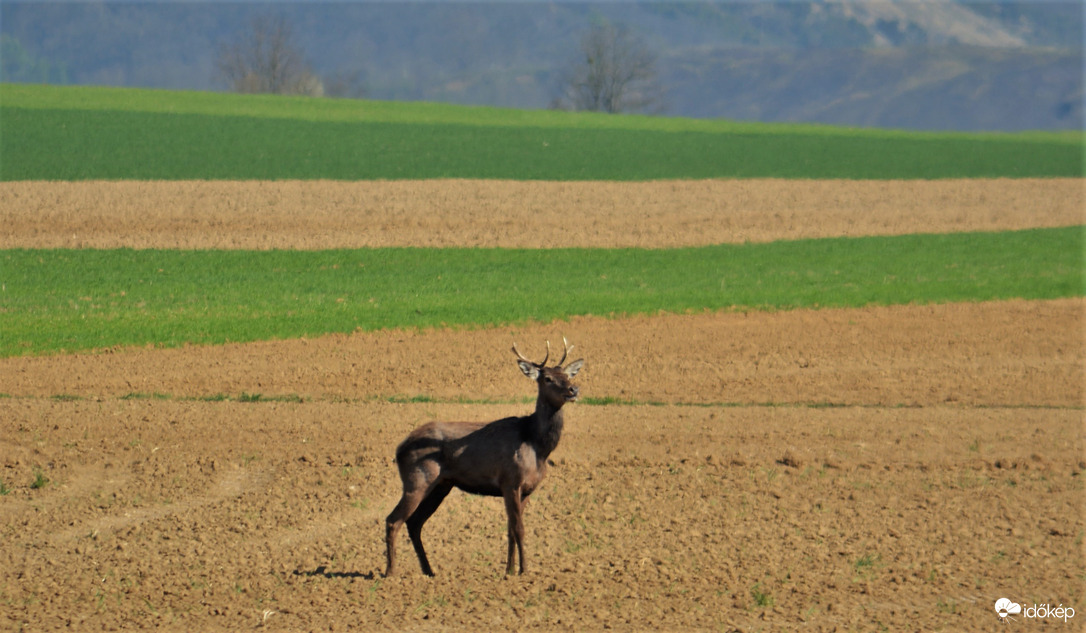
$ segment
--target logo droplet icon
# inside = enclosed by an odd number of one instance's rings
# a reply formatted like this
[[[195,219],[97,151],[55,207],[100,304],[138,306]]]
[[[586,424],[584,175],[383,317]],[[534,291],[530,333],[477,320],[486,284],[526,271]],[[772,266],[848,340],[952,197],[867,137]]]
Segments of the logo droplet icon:
[[[1006,598],[1001,598],[996,601],[994,607],[998,615],[1002,620],[1009,616],[1021,613],[1022,609],[1021,605]]]

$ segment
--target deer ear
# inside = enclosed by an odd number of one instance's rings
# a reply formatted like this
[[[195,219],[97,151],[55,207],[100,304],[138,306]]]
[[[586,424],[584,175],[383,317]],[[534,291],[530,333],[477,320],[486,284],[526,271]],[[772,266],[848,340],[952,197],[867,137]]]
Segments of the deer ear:
[[[566,366],[563,370],[568,378],[573,378],[582,368],[584,364],[584,359],[580,359]]]
[[[518,361],[518,365],[523,373],[529,378],[533,380],[537,380],[540,372],[538,367],[529,362],[522,361]]]

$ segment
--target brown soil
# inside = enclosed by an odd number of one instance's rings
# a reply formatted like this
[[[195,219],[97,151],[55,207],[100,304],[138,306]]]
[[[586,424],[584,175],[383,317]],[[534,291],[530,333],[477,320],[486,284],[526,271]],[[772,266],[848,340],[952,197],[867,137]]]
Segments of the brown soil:
[[[0,182],[0,248],[239,248],[252,249],[297,248],[313,249],[382,246],[629,247],[665,247],[834,236],[1021,229],[1086,223],[1086,181],[1079,179],[1033,180],[865,181],[719,180],[621,183],[471,181],[313,182]]]
[[[588,397],[676,404],[801,404],[899,407],[936,405],[1082,407],[1086,369],[1081,327],[1086,321],[1086,300],[1072,299],[1040,302],[1024,301],[768,313],[716,313],[609,319],[579,318],[557,324],[469,331],[380,332],[330,336],[314,339],[159,350],[151,348],[112,350],[96,354],[0,359],[4,392],[12,396],[100,398],[165,395],[176,398],[209,398],[221,395],[259,394],[270,398],[337,399],[409,398],[507,400],[530,396],[512,361],[511,342],[542,357],[545,338],[557,343],[565,335],[590,362],[580,380]]]
[[[1075,608],[1072,619],[1017,617],[1014,627],[1080,631],[1085,608],[1084,513],[1085,299],[771,313],[724,313],[595,319],[476,331],[390,332],[178,350],[123,349],[83,355],[0,360],[0,542],[0,628],[7,630],[378,630],[996,630],[995,600]],[[453,493],[425,529],[435,579],[420,576],[405,535],[400,536],[401,576],[383,579],[383,521],[400,493],[391,453],[408,430],[430,419],[486,420],[529,411],[534,391],[512,363],[511,341],[532,357],[566,334],[588,362],[577,379],[585,399],[571,406],[553,468],[526,511],[528,575],[504,579],[505,521],[501,501]],[[105,230],[51,245],[206,246],[183,221],[173,238],[149,212],[148,231],[121,217],[115,237]],[[249,247],[327,245],[282,223]],[[775,183],[818,190],[826,208],[833,207],[832,183]],[[831,226],[808,219],[807,229],[853,235],[855,224]],[[951,231],[996,227],[974,219],[955,222]],[[556,219],[546,236],[575,233]],[[692,185],[696,188],[760,186],[738,182]],[[1060,207],[1038,191],[1037,208]],[[630,239],[639,230],[615,225],[617,232]],[[496,240],[510,246],[518,232]]]

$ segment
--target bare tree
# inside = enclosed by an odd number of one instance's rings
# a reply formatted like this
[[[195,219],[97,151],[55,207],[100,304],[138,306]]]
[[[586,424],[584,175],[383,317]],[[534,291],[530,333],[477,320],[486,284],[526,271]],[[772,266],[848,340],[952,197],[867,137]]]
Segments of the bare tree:
[[[320,97],[323,93],[320,80],[312,73],[295,41],[289,22],[281,15],[272,16],[261,15],[253,18],[247,30],[239,34],[235,40],[220,45],[216,59],[216,66],[219,75],[235,92],[248,93],[302,94]]]
[[[366,91],[364,85],[363,74],[362,70],[340,70],[325,76],[324,91],[326,96],[334,98],[347,98],[360,99],[366,97]]]
[[[622,25],[602,23],[593,26],[582,36],[579,56],[562,87],[562,93],[551,105],[558,108],[612,113],[631,112],[657,113],[663,109],[662,91],[657,80],[656,57],[641,38]]]

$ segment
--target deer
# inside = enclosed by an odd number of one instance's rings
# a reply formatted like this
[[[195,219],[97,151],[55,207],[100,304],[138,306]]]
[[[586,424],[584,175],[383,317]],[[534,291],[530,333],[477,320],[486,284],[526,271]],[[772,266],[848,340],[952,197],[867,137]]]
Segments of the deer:
[[[573,347],[563,336],[564,354],[555,366],[546,367],[551,352],[549,340],[543,361],[536,363],[524,357],[513,343],[512,350],[522,373],[537,383],[538,393],[535,410],[527,416],[505,418],[490,422],[430,422],[415,429],[396,448],[395,459],[403,487],[402,497],[386,519],[386,578],[396,574],[395,544],[398,531],[404,522],[424,575],[434,576],[421,539],[422,528],[454,487],[470,494],[503,497],[508,521],[508,551],[505,574],[512,575],[519,555],[520,575],[525,573],[523,509],[526,501],[546,475],[549,456],[558,445],[563,428],[563,406],[578,399],[579,389],[570,382],[584,366],[583,358],[562,366]]]

